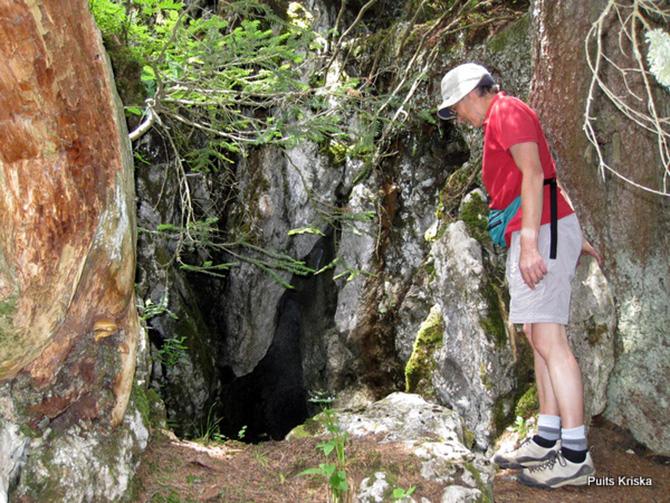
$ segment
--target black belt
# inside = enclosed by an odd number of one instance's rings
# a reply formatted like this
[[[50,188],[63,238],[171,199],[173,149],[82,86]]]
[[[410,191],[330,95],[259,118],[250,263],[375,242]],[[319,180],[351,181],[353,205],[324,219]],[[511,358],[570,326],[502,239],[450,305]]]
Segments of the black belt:
[[[557,181],[555,177],[544,179],[543,185],[550,185],[550,210],[551,214],[550,227],[551,236],[550,249],[550,259],[555,259],[557,254],[557,215],[558,211],[557,192]]]

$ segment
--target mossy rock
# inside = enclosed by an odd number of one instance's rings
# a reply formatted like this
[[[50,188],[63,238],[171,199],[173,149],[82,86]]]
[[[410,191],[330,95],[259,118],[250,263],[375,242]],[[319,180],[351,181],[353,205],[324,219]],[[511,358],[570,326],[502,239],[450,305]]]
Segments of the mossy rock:
[[[413,351],[407,363],[405,370],[405,391],[409,393],[418,393],[423,395],[432,396],[434,393],[431,382],[431,376],[435,367],[434,354],[441,344],[443,340],[443,333],[444,329],[441,310],[438,305],[434,305],[425,321],[421,325],[414,343]]]
[[[478,469],[470,462],[466,462],[464,465],[465,469],[471,474],[475,481],[478,488],[483,496],[478,500],[482,503],[493,503],[494,500],[493,495],[492,486],[485,484]]]
[[[503,295],[502,290],[498,287],[490,280],[485,280],[482,284],[480,291],[486,302],[487,308],[486,316],[480,316],[480,325],[489,339],[493,341],[498,348],[504,347],[508,339],[506,322],[505,321],[505,313],[503,312],[505,301]]]
[[[323,429],[318,415],[316,417],[310,418],[304,423],[299,425],[294,428],[287,434],[286,439],[288,440],[295,439],[310,438],[316,436]]]
[[[487,49],[494,53],[500,52],[513,45],[523,44],[526,37],[529,31],[530,19],[528,14],[526,14],[500,32],[489,39],[486,44]]]
[[[609,332],[609,327],[605,324],[598,324],[594,323],[587,328],[587,340],[590,346],[595,346],[599,344],[604,336]]]
[[[487,228],[487,223],[488,207],[485,201],[478,192],[472,192],[463,203],[459,212],[459,217],[465,224],[469,235],[475,239],[480,243],[484,244],[490,242],[490,237]]]
[[[136,384],[133,388],[131,398],[142,418],[144,425],[148,428],[162,428],[166,423],[165,408],[161,398],[157,391],[151,388],[147,389]]]

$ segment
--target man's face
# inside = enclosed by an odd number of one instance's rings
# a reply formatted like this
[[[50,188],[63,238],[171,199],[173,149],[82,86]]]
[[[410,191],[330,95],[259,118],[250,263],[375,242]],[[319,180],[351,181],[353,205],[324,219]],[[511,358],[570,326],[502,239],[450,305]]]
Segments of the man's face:
[[[484,118],[478,112],[476,105],[476,91],[472,91],[451,107],[456,119],[459,123],[468,124],[474,127],[481,127]]]

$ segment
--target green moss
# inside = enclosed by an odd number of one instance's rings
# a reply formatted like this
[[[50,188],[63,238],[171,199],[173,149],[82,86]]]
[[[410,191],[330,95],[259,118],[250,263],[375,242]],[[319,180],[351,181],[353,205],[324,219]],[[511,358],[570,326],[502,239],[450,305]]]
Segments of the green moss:
[[[470,163],[467,163],[455,171],[450,175],[440,193],[439,202],[436,212],[436,218],[443,221],[453,218],[459,206],[463,196],[472,184],[476,170]],[[463,149],[467,149],[464,145]]]
[[[13,317],[16,310],[17,295],[12,295],[0,303],[0,343],[4,343],[0,352],[0,361],[8,360],[7,353],[12,354],[12,349],[16,349],[15,345],[9,345],[10,339],[14,339],[15,332],[13,325]]]
[[[142,418],[144,425],[149,428],[161,427],[165,422],[164,406],[161,398],[157,392],[151,388],[147,389],[136,384],[133,387],[131,398]]]
[[[477,487],[481,491],[482,496],[479,500],[480,503],[493,503],[494,499],[493,497],[492,488],[484,483],[481,477],[479,470],[471,462],[467,462],[463,465],[473,477],[475,480]]]
[[[534,415],[539,409],[539,403],[537,393],[537,387],[535,383],[533,383],[518,400],[515,409],[515,416],[520,416],[525,419],[526,419]]]
[[[32,428],[30,425],[26,424],[22,424],[19,428],[20,433],[25,436],[31,438],[37,438],[41,436],[40,432]]]
[[[435,365],[433,354],[442,342],[444,330],[441,311],[438,305],[434,305],[431,310],[427,318],[422,324],[415,340],[413,350],[405,369],[405,388],[406,392],[417,393],[429,395],[433,394],[431,382],[431,375]]]
[[[486,367],[484,363],[480,363],[480,367],[479,371],[480,379],[483,385],[487,391],[492,391],[494,386],[488,373]]]
[[[105,37],[104,42],[107,49],[114,73],[115,81],[116,86],[123,103],[127,106],[143,104],[145,97],[145,91],[141,79],[142,67],[144,64],[132,50],[109,37]]]
[[[465,224],[469,235],[481,243],[485,243],[490,242],[490,237],[487,230],[487,222],[488,208],[485,201],[476,193],[472,193],[468,201],[463,203],[459,213],[459,217]]]
[[[308,419],[302,424],[295,427],[286,437],[293,439],[309,438],[314,436],[318,434],[322,429],[321,422],[319,418],[323,416],[319,415]]]
[[[497,434],[500,434],[514,419],[512,407],[508,407],[509,397],[500,397],[495,401],[493,408],[493,420],[495,428]]]
[[[496,285],[489,280],[485,280],[482,284],[481,293],[486,301],[487,309],[486,315],[480,317],[480,325],[488,337],[492,339],[498,348],[504,347],[507,342],[507,328],[501,306],[504,306],[503,293]]]
[[[16,309],[17,295],[12,295],[5,300],[0,303],[0,317],[12,317]]]
[[[463,432],[464,440],[464,444],[467,448],[471,450],[474,446],[475,442],[475,436],[474,432],[469,429],[465,427],[464,426]]]
[[[308,431],[304,424],[302,424],[297,426],[290,432],[288,436],[293,439],[311,438],[314,435]]]
[[[321,153],[327,155],[330,161],[330,164],[334,167],[340,167],[345,164],[348,152],[348,147],[345,143],[331,140],[321,149]]]
[[[511,45],[517,45],[522,43],[527,36],[529,28],[530,19],[528,14],[526,14],[506,28],[489,39],[486,45],[488,50],[495,53],[500,52]]]

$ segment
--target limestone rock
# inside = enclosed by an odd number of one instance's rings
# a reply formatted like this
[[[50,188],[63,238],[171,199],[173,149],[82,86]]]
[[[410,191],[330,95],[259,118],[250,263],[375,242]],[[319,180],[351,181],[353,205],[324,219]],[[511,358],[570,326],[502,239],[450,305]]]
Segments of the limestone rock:
[[[572,284],[573,288],[568,336],[582,372],[585,392],[585,417],[589,418],[602,413],[607,405],[607,389],[610,376],[615,363],[614,335],[616,328],[616,310],[608,282],[595,261],[583,257]]]
[[[441,503],[476,503],[482,500],[482,493],[477,489],[454,485],[447,488],[443,493]]]
[[[432,251],[435,262],[437,298],[442,310],[444,329],[443,344],[435,355],[437,366],[432,380],[440,402],[457,410],[463,417],[466,425],[474,433],[478,447],[487,448],[496,429],[496,414],[509,412],[513,404],[510,396],[516,384],[514,372],[514,358],[508,338],[506,325],[500,317],[499,306],[494,303],[495,294],[483,274],[484,270],[480,245],[468,235],[465,225],[461,220],[449,225],[443,237],[434,243]]]
[[[356,496],[356,500],[361,503],[381,503],[385,501],[385,495],[390,489],[390,485],[386,478],[386,474],[383,472],[377,472],[371,477],[367,477],[362,480],[358,492]]]
[[[436,481],[447,486],[455,484],[491,495],[492,488],[493,470],[490,464],[481,454],[474,453],[464,446],[462,421],[456,412],[433,403],[427,402],[416,394],[394,393],[357,412],[337,412],[337,421],[340,428],[354,436],[379,435],[382,443],[397,443],[421,460],[421,475],[428,480]],[[385,479],[375,474],[375,480],[365,485],[366,494],[370,494],[371,488],[384,486]]]
[[[239,204],[251,208],[245,222],[257,236],[259,245],[269,250],[276,250],[298,259],[306,257],[320,238],[316,234],[306,233],[289,236],[289,230],[321,225],[317,204],[335,204],[336,190],[342,176],[342,170],[331,167],[319,153],[315,145],[307,143],[283,153],[275,148],[265,148],[257,155],[251,157],[240,170],[241,174]],[[223,363],[231,367],[237,377],[251,372],[268,351],[275,332],[275,321],[277,310],[285,289],[259,268],[247,263],[231,270],[225,293],[227,308],[224,314],[228,334]],[[291,278],[291,274],[279,271],[278,275],[288,282]],[[324,266],[320,257],[315,257],[317,269]]]
[[[138,464],[138,454],[145,449],[148,439],[148,432],[138,411],[133,407],[129,407],[123,423],[111,433],[90,428],[75,426],[69,429],[66,435],[58,435],[47,429],[42,437],[32,440],[30,447],[31,453],[21,470],[19,485],[15,495],[20,498],[25,497],[35,501],[70,501],[76,503],[94,501],[106,502],[117,501],[126,494]]]
[[[18,426],[0,418],[0,503],[7,503],[10,486],[14,484],[21,468],[25,461],[24,457],[29,439],[23,436],[20,432]]]

